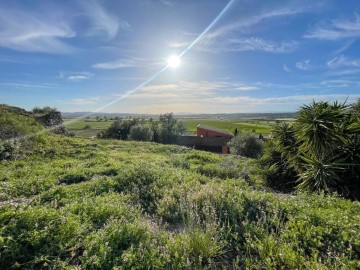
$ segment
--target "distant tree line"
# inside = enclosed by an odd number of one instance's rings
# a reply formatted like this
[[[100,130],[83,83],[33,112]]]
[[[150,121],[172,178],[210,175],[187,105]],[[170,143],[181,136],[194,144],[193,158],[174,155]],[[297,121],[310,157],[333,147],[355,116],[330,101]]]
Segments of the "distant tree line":
[[[177,136],[183,135],[186,131],[186,127],[184,122],[180,121],[174,117],[173,113],[168,113],[160,115],[159,122],[150,121],[147,123],[142,119],[137,118],[129,119],[123,119],[117,120],[111,124],[111,126],[107,129],[98,133],[97,138],[111,139],[130,140],[141,141],[150,141],[162,143],[174,143]]]

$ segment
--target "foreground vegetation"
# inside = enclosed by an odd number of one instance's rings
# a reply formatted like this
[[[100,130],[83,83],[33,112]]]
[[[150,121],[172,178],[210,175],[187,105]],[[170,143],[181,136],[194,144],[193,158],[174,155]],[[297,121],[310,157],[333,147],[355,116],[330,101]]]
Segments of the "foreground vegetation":
[[[268,173],[267,180],[282,191],[296,186],[297,190],[319,192],[324,191],[329,193],[336,192],[343,196],[355,199],[360,199],[360,120],[357,107],[359,103],[350,106],[343,103],[314,102],[309,105],[305,105],[300,108],[296,121],[292,124],[283,123],[276,126],[273,131],[273,138],[268,144],[262,160],[263,164],[267,165]]]
[[[196,268],[227,268],[272,269],[284,268],[357,269],[360,265],[360,242],[358,237],[360,230],[359,203],[322,195],[310,195],[290,196],[274,194],[254,187],[262,178],[253,160],[221,156],[178,147],[148,143],[113,141],[97,141],[69,138],[52,138],[38,153],[20,161],[4,162],[0,165],[1,177],[1,212],[0,265],[2,269],[12,268],[59,268],[80,265],[85,268],[106,269],[117,267],[141,269],[148,268],[182,268],[189,266]]]
[[[300,193],[295,195],[275,193],[265,186],[266,176],[256,160],[232,155],[220,155],[193,150],[179,146],[142,142],[73,138],[45,133],[32,139],[33,146],[24,155],[0,162],[0,269],[9,269],[185,269],[360,269],[360,203],[344,199],[334,195]],[[7,120],[17,120],[22,128],[40,128],[27,116],[9,114]]]

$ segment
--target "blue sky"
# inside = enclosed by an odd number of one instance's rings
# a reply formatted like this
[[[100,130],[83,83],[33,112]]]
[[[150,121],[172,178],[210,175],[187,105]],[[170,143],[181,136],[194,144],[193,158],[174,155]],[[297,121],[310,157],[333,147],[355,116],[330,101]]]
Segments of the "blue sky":
[[[0,1],[0,102],[31,109],[36,106],[52,106],[64,111],[92,111],[142,113],[186,112],[197,113],[274,112],[294,111],[300,106],[315,100],[337,100],[353,102],[360,97],[360,0],[334,1],[233,0],[222,15],[218,16],[230,2],[226,0],[133,0],[111,1]],[[180,67],[166,69],[168,56],[182,54]],[[215,24],[187,51],[188,46],[216,19]]]

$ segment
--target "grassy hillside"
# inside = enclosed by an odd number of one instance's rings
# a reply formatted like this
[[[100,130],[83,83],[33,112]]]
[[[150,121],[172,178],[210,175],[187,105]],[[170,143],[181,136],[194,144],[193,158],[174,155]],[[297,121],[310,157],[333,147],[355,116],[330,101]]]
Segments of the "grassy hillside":
[[[220,155],[197,151],[178,146],[111,140],[95,140],[48,135],[45,140],[26,157],[20,160],[0,162],[0,269],[50,269],[180,269],[360,269],[360,204],[332,196],[301,194],[294,196],[273,193],[262,185],[263,177],[257,161],[229,155]]]
[[[313,195],[285,196],[265,191],[252,186],[262,180],[254,161],[190,150],[181,147],[142,143],[115,141],[101,141],[52,137],[44,149],[38,149],[38,153],[20,161],[4,162],[0,164],[1,202],[0,222],[1,226],[0,251],[0,265],[2,269],[13,267],[26,268],[63,267],[81,265],[87,268],[110,269],[114,266],[139,269],[148,268],[183,268],[190,265],[195,268],[228,268],[275,269],[282,268],[355,269],[360,266],[360,242],[358,236],[360,232],[360,204],[337,198]]]
[[[45,138],[44,134],[45,128],[33,118],[33,114],[22,109],[1,104],[0,105],[0,160],[5,159],[18,159],[30,152],[44,142]],[[28,137],[28,134],[33,134],[32,136]]]

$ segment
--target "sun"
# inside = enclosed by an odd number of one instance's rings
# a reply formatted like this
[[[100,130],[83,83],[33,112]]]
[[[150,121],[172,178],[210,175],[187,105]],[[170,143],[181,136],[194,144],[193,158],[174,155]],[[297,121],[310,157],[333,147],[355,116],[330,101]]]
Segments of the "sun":
[[[168,66],[172,68],[177,68],[180,64],[180,58],[177,56],[174,55],[170,56],[167,60]]]

